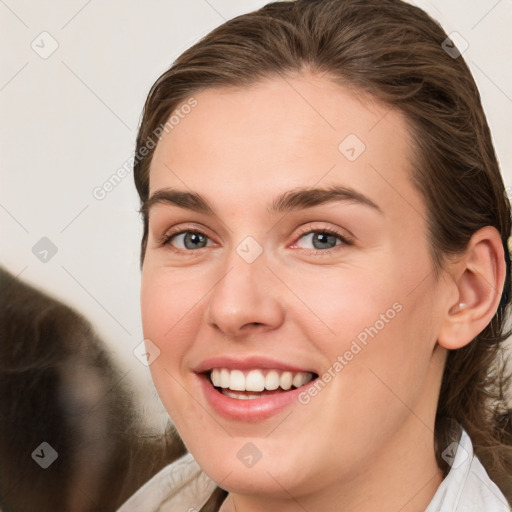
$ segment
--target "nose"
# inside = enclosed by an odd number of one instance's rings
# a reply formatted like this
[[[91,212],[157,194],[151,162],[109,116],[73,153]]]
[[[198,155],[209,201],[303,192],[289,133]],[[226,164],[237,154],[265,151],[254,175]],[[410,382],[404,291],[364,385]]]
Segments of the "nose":
[[[260,256],[255,262],[247,263],[235,253],[228,264],[224,274],[215,285],[208,298],[209,302],[206,311],[207,323],[230,337],[239,337],[257,331],[261,332],[278,328],[284,321],[285,311],[278,295],[279,282],[273,275],[266,266],[264,257]]]

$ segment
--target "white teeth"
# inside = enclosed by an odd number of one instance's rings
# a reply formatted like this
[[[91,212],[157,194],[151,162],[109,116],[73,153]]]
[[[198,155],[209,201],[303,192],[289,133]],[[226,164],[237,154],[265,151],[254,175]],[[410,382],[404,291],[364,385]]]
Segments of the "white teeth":
[[[270,370],[265,377],[265,389],[270,390],[274,390],[278,388],[280,384],[280,380],[278,372],[274,370]]]
[[[230,392],[225,390],[224,389],[223,394],[231,398],[233,398],[245,400],[260,398],[260,395],[252,394],[246,394]]]
[[[291,372],[287,371],[286,371],[284,372],[283,372],[280,378],[280,387],[285,390],[289,390],[291,388],[293,380],[293,376]]]
[[[230,373],[229,370],[225,369],[221,369],[220,372],[220,381],[219,386],[223,388],[229,388],[230,377]]]
[[[220,370],[218,369],[213,369],[211,373],[211,380],[214,386],[218,387],[219,385],[220,387]]]
[[[259,392],[265,390],[265,378],[262,373],[258,370],[251,370],[247,375],[245,379],[245,390],[250,391]]]
[[[295,388],[301,387],[303,385],[307,383],[310,379],[310,374],[306,373],[298,373],[294,375],[292,383]]]
[[[246,391],[245,381],[245,377],[242,371],[238,370],[233,370],[230,372],[229,385],[229,389],[236,391]]]
[[[266,390],[270,391],[278,389],[279,387],[286,391],[293,387],[297,388],[302,386],[311,380],[313,376],[308,372],[297,372],[274,370],[264,370],[254,369],[245,373],[240,370],[231,370],[224,368],[214,368],[210,374],[210,378],[214,386],[233,391],[244,391],[261,393]],[[260,395],[233,393],[224,393],[233,398],[238,398],[249,399],[259,397]]]

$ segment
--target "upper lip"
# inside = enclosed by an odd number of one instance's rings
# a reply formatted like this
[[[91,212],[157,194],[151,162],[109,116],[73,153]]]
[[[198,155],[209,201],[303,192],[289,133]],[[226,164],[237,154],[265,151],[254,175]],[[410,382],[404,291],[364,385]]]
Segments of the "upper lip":
[[[295,372],[304,372],[317,373],[309,368],[290,364],[266,357],[254,355],[249,357],[239,358],[228,356],[222,356],[212,357],[204,360],[193,369],[197,373],[202,373],[207,372],[215,368],[220,368],[246,370],[255,369],[272,369]]]

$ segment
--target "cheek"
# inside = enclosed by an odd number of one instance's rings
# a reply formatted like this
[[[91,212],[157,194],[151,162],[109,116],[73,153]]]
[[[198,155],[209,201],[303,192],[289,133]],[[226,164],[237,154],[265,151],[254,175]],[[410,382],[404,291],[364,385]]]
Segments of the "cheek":
[[[375,308],[362,327],[353,326],[358,331],[357,335],[343,341],[343,370],[337,384],[339,397],[348,397],[347,402],[355,421],[354,425],[366,425],[367,432],[378,431],[391,435],[405,419],[420,403],[424,403],[424,394],[432,392],[431,371],[432,353],[436,343],[435,325],[432,321],[433,314],[432,301],[424,290],[416,296],[403,290],[394,289],[388,295],[382,294],[384,300]],[[425,414],[424,410],[419,415]]]
[[[425,386],[429,381],[432,341],[432,333],[417,328],[424,322],[420,319],[425,312],[422,306],[403,299],[392,303],[391,311],[385,308],[393,294],[379,305],[372,303],[373,311],[368,307],[366,319],[359,316],[357,322],[347,317],[347,329],[359,334],[345,336],[341,330],[330,344],[322,343],[322,349],[329,362],[320,378],[328,384],[315,396],[303,397],[310,401],[305,407],[311,425],[315,425],[314,435],[318,438],[332,439],[333,431],[340,442],[330,443],[330,450],[325,452],[326,464],[337,465],[339,460],[371,460],[373,451],[387,443],[408,419],[414,410],[418,418],[427,419],[423,403]],[[316,420],[319,409],[322,415],[321,424]],[[383,318],[375,317],[375,313],[384,314]],[[352,443],[344,444],[343,439],[350,439]]]
[[[141,310],[144,336],[156,342],[163,355],[171,348],[179,353],[184,340],[183,333],[195,324],[190,320],[196,317],[199,311],[201,300],[207,295],[208,285],[200,276],[196,276],[192,279],[187,277],[187,273],[181,273],[168,269],[160,269],[156,271],[144,268],[142,276],[141,289]]]
[[[387,278],[370,271],[366,268],[347,267],[345,268],[325,268],[301,271],[282,268],[281,275],[291,291],[285,291],[282,299],[286,304],[289,315],[293,317],[293,321],[299,325],[309,339],[313,340],[322,350],[335,355],[348,348],[352,340],[358,338],[364,342],[368,336],[367,329],[375,325],[380,332],[388,322],[396,316],[396,303],[399,295]],[[382,314],[386,323],[383,325]]]
[[[290,271],[285,278],[299,300],[289,301],[289,313],[307,337],[324,356],[325,364],[326,380],[336,380],[334,387],[341,386],[338,392],[357,409],[364,407],[363,416],[373,407],[382,408],[386,400],[393,396],[387,386],[410,401],[417,397],[429,366],[436,339],[436,330],[433,294],[435,284],[431,278],[426,279],[427,269],[420,279],[417,271],[419,259],[416,265],[408,265],[404,262],[400,265],[389,262],[380,269],[377,262],[371,271],[367,268],[327,269],[321,274],[301,272],[299,276]],[[424,269],[429,268],[426,260]]]
[[[144,338],[150,340],[158,347],[160,354],[149,367],[156,387],[164,405],[172,416],[173,408],[187,397],[180,397],[180,390],[184,382],[184,376],[188,370],[185,363],[186,355],[197,336],[197,332],[201,323],[201,300],[207,295],[208,287],[201,278],[187,279],[184,275],[168,269],[160,269],[154,271],[148,266],[143,269],[141,288],[141,310]]]
[[[200,325],[201,300],[207,294],[208,286],[203,284],[205,280],[187,278],[181,273],[168,269],[153,270],[149,264],[143,268],[141,287],[141,308],[144,338],[152,341],[160,349],[160,354],[149,367],[155,387],[164,406],[175,424],[181,426],[181,424],[202,426],[201,411],[196,409],[195,402],[190,400],[190,392],[184,391],[188,387],[187,376],[186,356],[195,339]],[[195,432],[195,428],[188,428],[184,431]]]

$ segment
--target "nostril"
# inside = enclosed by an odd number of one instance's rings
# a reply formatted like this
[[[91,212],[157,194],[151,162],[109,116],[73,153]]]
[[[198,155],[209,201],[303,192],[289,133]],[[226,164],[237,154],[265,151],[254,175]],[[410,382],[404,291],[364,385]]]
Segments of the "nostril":
[[[241,329],[246,329],[252,327],[257,327],[262,326],[265,324],[258,322],[252,322],[250,323],[244,324]]]

